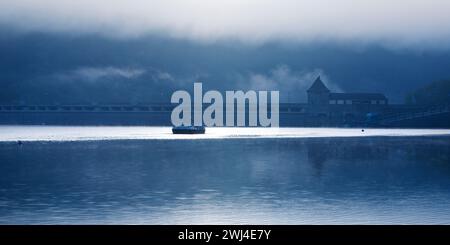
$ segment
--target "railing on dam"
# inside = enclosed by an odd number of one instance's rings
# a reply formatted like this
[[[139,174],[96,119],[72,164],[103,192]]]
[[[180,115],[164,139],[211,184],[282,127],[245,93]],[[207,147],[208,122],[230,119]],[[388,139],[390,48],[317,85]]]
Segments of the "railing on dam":
[[[429,117],[430,116],[437,115],[450,112],[450,104],[445,104],[429,106],[424,108],[420,111],[410,112],[399,113],[387,114],[383,115],[379,120],[379,124],[382,125],[389,125],[389,124],[405,120],[409,120]]]
[[[15,112],[22,112],[26,113],[39,112],[85,112],[105,113],[110,112],[121,112],[125,113],[130,112],[136,113],[161,112],[171,112],[176,105],[172,104],[162,103],[161,104],[155,103],[156,104],[138,105],[0,105],[0,113]],[[279,108],[280,113],[305,113],[307,104],[280,103]],[[202,108],[206,108],[205,104]]]

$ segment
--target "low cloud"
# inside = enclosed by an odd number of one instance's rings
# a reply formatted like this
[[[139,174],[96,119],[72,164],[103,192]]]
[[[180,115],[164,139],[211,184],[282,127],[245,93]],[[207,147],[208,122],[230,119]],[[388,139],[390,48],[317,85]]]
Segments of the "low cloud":
[[[147,71],[143,69],[116,67],[108,66],[110,67],[84,67],[76,69],[71,71],[58,74],[55,76],[60,80],[74,80],[72,79],[87,81],[92,82],[107,78],[120,79],[132,79],[137,78],[144,74]]]
[[[289,41],[313,41],[318,39],[340,41],[381,42],[393,46],[448,47],[450,39],[450,0],[362,0],[358,1],[350,0],[331,1],[327,0],[245,0],[218,0],[214,1],[198,0],[163,0],[159,1],[133,0],[122,1],[114,0],[16,0],[12,1],[0,0],[0,24],[9,26],[22,31],[41,31],[75,33],[99,33],[105,36],[120,38],[131,38],[154,33],[163,34],[179,38],[185,38],[204,42],[233,39],[254,43],[276,40]]]
[[[321,79],[330,90],[336,92],[342,92],[342,89],[329,78],[322,69],[316,69],[309,71],[293,71],[286,65],[281,65],[274,68],[265,74],[259,73],[250,73],[246,75],[238,75],[238,79],[240,86],[255,90],[276,90],[280,91],[280,100],[283,102],[306,102],[306,91],[316,79],[319,75]]]
[[[172,81],[174,80],[173,76],[170,73],[166,72],[160,72],[157,74],[157,78],[161,80],[165,80]]]
[[[152,67],[144,67],[108,66],[100,66],[96,67],[82,67],[55,72],[32,77],[33,78],[21,82],[16,88],[20,95],[15,99],[20,102],[43,104],[44,103],[76,104],[91,103],[110,103],[127,104],[150,103],[167,102],[170,98],[169,94],[174,88],[178,79],[169,73]]]

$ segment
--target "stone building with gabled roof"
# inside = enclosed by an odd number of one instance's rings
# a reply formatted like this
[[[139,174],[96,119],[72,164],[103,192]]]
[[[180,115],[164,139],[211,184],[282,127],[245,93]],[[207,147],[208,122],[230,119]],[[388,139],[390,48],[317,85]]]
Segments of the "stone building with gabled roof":
[[[388,103],[388,101],[386,97],[382,94],[378,93],[330,93],[329,98],[329,104],[365,104],[380,105],[384,105]]]
[[[388,103],[386,96],[380,93],[335,93],[330,91],[322,81],[319,75],[307,91],[307,107],[306,111],[312,121],[317,122],[320,124],[350,124],[358,121],[360,122],[365,120],[372,115],[376,115],[386,110]]]
[[[307,90],[308,98],[308,104],[313,105],[344,105],[363,104],[380,105],[384,105],[388,104],[388,100],[384,94],[378,93],[331,93],[329,89],[324,84],[319,76],[314,82],[311,87]]]
[[[329,99],[330,91],[324,84],[321,80],[320,75],[314,82],[310,88],[307,91],[308,104],[317,105],[329,104]]]

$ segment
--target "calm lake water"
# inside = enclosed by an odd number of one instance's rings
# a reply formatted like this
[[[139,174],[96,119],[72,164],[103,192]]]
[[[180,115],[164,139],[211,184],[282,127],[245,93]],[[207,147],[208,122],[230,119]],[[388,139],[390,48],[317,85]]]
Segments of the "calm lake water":
[[[20,146],[10,138],[2,140],[0,132],[0,224],[7,224],[247,224],[450,224],[450,136],[403,136],[329,137],[223,137],[187,139],[166,138],[101,140],[41,141],[26,141]],[[76,135],[71,129],[66,131]]]

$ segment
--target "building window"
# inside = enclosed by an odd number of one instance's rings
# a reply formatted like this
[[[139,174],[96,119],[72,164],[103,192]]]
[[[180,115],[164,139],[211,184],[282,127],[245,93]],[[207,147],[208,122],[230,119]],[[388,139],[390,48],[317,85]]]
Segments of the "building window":
[[[346,100],[346,104],[352,104],[352,100]]]
[[[336,104],[336,100],[331,100],[330,99],[329,104]]]
[[[379,103],[380,104],[384,105],[385,103],[386,105],[386,101],[384,100],[380,100]]]
[[[371,104],[377,104],[377,101],[375,100],[371,100]]]
[[[337,104],[344,104],[344,100],[339,100],[338,99]]]

